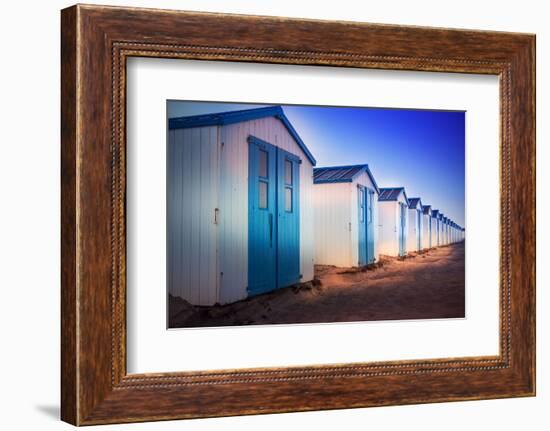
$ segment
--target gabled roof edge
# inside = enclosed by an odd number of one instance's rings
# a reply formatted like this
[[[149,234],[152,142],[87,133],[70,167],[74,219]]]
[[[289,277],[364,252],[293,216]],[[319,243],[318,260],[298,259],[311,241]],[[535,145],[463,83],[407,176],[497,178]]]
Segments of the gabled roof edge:
[[[169,119],[168,124],[169,129],[174,129],[234,124],[236,123],[269,117],[274,117],[280,120],[314,167],[316,164],[316,160],[288,119],[280,105],[259,108],[255,108],[237,111],[230,111],[208,114],[173,118]]]

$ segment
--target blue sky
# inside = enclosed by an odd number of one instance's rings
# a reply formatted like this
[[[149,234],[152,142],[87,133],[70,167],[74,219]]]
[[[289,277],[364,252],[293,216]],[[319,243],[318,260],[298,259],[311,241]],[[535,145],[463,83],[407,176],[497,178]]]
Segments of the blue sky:
[[[405,187],[408,197],[420,197],[424,205],[432,205],[433,209],[438,209],[461,226],[465,226],[465,112],[345,107],[330,107],[295,105],[282,105],[284,112],[317,161],[317,167],[368,163],[379,187]],[[168,118],[268,106],[252,104],[168,101]]]

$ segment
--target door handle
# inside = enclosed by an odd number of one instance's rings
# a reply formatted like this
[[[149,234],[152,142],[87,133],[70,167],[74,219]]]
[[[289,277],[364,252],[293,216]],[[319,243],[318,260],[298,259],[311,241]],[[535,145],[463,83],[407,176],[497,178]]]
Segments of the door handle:
[[[273,215],[271,212],[269,215],[269,225],[270,243],[270,247],[272,247],[273,243]]]

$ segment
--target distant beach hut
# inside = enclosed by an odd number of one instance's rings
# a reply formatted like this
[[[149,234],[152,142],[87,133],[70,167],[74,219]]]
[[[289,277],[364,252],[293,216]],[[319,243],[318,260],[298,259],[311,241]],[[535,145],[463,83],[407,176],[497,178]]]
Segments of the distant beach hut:
[[[452,220],[451,223],[451,242],[453,243],[457,242],[456,235],[456,225]]]
[[[367,164],[357,165],[315,168],[313,172],[313,194],[315,241],[315,264],[333,265],[344,267],[351,267],[360,266],[375,262],[378,258],[378,201],[379,189],[373,176]]]
[[[169,119],[167,170],[167,230],[168,290],[172,295],[179,296],[195,305],[208,305],[229,303],[279,288],[313,279],[313,261],[314,243],[312,192],[314,158],[279,106],[261,108]]]
[[[445,216],[442,217],[443,223],[442,222],[443,234],[443,241],[444,245],[445,245],[449,244],[448,233],[448,218]]]
[[[379,215],[379,253],[391,256],[404,256],[406,252],[408,225],[408,218],[407,214],[408,208],[408,200],[404,187],[398,188],[381,188],[378,199]]]
[[[440,212],[438,215],[439,223],[439,246],[442,246],[446,244],[445,241],[445,232],[444,221],[444,217],[443,213]]]
[[[432,216],[431,214],[432,220],[432,247],[438,247],[440,244],[440,229],[439,210],[435,209],[432,209]]]
[[[462,230],[461,226],[455,223],[454,230],[455,242],[460,242],[462,239],[461,234]]]
[[[423,220],[422,203],[420,198],[410,198],[408,201],[408,223],[407,244],[406,251],[411,252],[420,251],[422,248],[422,240]]]
[[[432,247],[432,211],[430,205],[424,205],[422,208],[422,248],[427,249]]]

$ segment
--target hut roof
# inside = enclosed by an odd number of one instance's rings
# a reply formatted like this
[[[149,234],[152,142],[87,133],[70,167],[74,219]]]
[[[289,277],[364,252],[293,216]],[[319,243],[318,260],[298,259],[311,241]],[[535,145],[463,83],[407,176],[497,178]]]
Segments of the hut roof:
[[[284,113],[282,106],[272,106],[242,110],[198,115],[172,118],[169,119],[169,129],[177,129],[231,124],[258,119],[269,117],[274,117],[280,120],[313,165],[316,166],[316,160],[306,146]]]
[[[394,201],[398,200],[398,198],[401,192],[403,192],[406,201],[408,202],[408,200],[404,187],[398,187],[396,188],[380,188],[379,202],[380,201]]]
[[[409,208],[412,209],[416,209],[419,204],[422,209],[421,199],[417,197],[413,198],[408,199]]]
[[[373,184],[378,194],[379,193],[379,189],[375,180],[367,164],[363,164],[357,165],[338,166],[314,168],[313,177],[314,184],[331,183],[352,182],[354,178],[364,172],[366,172]]]

